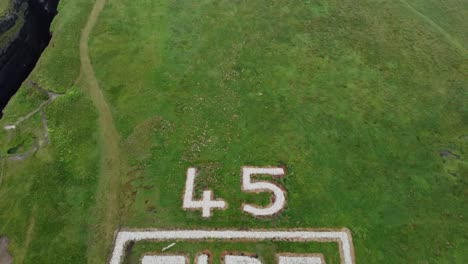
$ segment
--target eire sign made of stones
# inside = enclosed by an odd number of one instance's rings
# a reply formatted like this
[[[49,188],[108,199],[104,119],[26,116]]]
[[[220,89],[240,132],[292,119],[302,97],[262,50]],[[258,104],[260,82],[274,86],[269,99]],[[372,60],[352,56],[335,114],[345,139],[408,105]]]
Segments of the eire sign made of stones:
[[[124,230],[119,232],[115,239],[113,250],[109,264],[121,264],[127,244],[144,240],[157,242],[168,241],[201,241],[218,242],[273,241],[281,241],[295,243],[328,242],[338,242],[341,264],[355,264],[354,251],[351,234],[347,228],[331,230],[315,230],[311,229],[297,230],[252,230],[248,231],[230,230]],[[272,203],[265,207],[248,204],[243,204],[242,210],[256,217],[265,217],[277,215],[286,206],[286,190],[278,184],[265,181],[252,181],[252,175],[269,175],[280,178],[285,177],[285,169],[281,167],[242,167],[241,178],[242,191],[249,192],[271,192],[273,196]],[[182,205],[184,210],[201,210],[204,218],[211,217],[213,209],[224,210],[229,206],[223,199],[216,199],[211,190],[205,190],[201,200],[194,200],[194,190],[197,173],[196,168],[188,168]],[[194,257],[195,264],[204,264],[213,263],[209,253],[202,253],[196,256],[192,256],[181,254],[157,254],[145,255],[141,260],[141,264],[187,264],[192,262],[190,257]],[[276,255],[277,264],[325,264],[325,259],[323,255],[315,252],[304,254],[289,253],[285,252]],[[249,253],[225,253],[221,261],[225,264],[263,264],[260,259]]]
[[[280,264],[324,264],[325,262],[324,258],[322,254],[289,254],[277,254],[277,262]],[[162,255],[152,254],[150,255],[145,255],[141,260],[141,264],[186,264],[190,263],[189,258],[185,255]],[[241,252],[242,253],[224,253],[222,259],[224,264],[263,264],[260,260],[254,256],[249,256],[249,254]],[[208,264],[212,262],[212,260],[209,253],[200,253],[195,259],[195,264]]]
[[[109,264],[121,264],[124,257],[126,247],[130,242],[147,241],[153,241],[157,242],[166,241],[195,241],[211,241],[215,240],[228,242],[265,241],[282,241],[294,243],[327,242],[338,242],[341,264],[354,264],[354,251],[350,232],[346,229],[339,230],[292,230],[288,231],[282,230],[252,230],[248,231],[230,230],[128,230],[120,231],[117,235],[114,243],[114,247]],[[189,263],[189,257],[184,255],[163,255],[152,255],[144,256],[142,260],[143,264],[165,263],[168,264]],[[298,256],[291,253],[286,253],[278,256],[278,261],[285,264],[302,263],[298,260],[305,260],[305,263],[324,263],[323,256],[316,254],[306,254],[306,256]],[[244,258],[236,257],[228,257],[231,264],[252,263],[261,263],[260,260],[250,258],[250,262],[243,262]],[[209,259],[202,254],[197,259],[198,264],[205,263]],[[317,255],[322,260],[319,262]],[[160,262],[165,261],[171,260],[171,262]],[[200,260],[206,261],[200,263]]]

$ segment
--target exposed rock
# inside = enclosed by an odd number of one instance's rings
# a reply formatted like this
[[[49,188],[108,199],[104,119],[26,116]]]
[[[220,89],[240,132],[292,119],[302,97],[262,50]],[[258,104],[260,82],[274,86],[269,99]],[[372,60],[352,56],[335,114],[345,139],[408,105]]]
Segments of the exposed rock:
[[[4,236],[0,236],[0,264],[9,264],[13,263],[13,259],[11,255],[9,254],[8,250],[8,246],[9,242],[8,238]]]
[[[448,157],[453,158],[460,159],[460,156],[451,152],[450,150],[441,150],[439,153],[440,157],[445,158],[450,158]]]
[[[11,23],[16,23],[17,16],[24,16],[24,24],[20,30],[8,43],[4,43],[0,50],[0,110],[4,108],[10,99],[16,92],[33,69],[42,52],[49,43],[51,36],[49,29],[51,23],[56,13],[58,0],[15,0],[15,8],[13,8],[13,13],[3,18],[3,26],[7,31]],[[16,10],[16,5],[20,5]]]
[[[17,20],[20,7],[23,2],[26,2],[23,0],[11,0],[13,1],[13,5],[11,9],[7,14],[2,17],[0,17],[0,35],[4,33],[10,29],[12,27],[13,27]],[[11,1],[9,0],[1,0],[4,1]]]

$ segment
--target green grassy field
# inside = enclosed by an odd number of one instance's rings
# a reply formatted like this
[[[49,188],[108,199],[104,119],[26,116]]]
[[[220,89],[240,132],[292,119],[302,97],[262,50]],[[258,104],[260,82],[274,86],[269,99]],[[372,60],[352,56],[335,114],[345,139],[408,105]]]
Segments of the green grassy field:
[[[12,241],[10,249],[17,263],[104,263],[111,252],[112,232],[120,228],[337,228],[346,227],[351,231],[357,263],[468,263],[468,207],[468,66],[467,3],[460,1],[386,1],[369,0],[357,1],[181,1],[115,0],[106,2],[89,39],[89,54],[99,87],[91,85],[88,66],[83,66],[83,28],[94,25],[87,20],[94,2],[86,0],[61,0],[59,14],[53,25],[54,38],[30,78],[46,89],[65,93],[45,109],[52,143],[24,161],[10,161],[8,150],[20,145],[24,150],[41,128],[38,116],[24,122],[13,139],[1,131],[3,164],[0,185],[0,235],[7,235]],[[246,166],[284,166],[288,169],[284,180],[275,180],[287,190],[287,208],[277,217],[257,219],[241,211],[242,203],[268,204],[270,194],[249,194],[241,191],[240,168]],[[200,211],[188,212],[181,209],[186,169],[193,166],[200,169],[196,193],[208,188],[230,205],[226,211],[215,210],[211,219],[202,219]],[[327,263],[338,263],[336,244],[317,244],[304,248],[295,248],[284,243],[234,244],[210,247],[216,257],[225,249],[256,252],[269,264],[272,258],[266,252],[313,250],[324,253]],[[25,84],[8,106],[0,125],[6,125],[29,112],[41,103]],[[145,242],[136,244],[126,262],[137,263],[143,253],[159,250],[167,244]],[[207,244],[179,243],[170,252],[197,252],[211,246]],[[119,135],[119,153],[109,153],[112,138],[105,135],[115,127]],[[120,172],[111,177],[120,187],[105,184],[117,156]],[[102,90],[106,105],[98,98],[95,88]],[[113,118],[106,118],[107,109]]]

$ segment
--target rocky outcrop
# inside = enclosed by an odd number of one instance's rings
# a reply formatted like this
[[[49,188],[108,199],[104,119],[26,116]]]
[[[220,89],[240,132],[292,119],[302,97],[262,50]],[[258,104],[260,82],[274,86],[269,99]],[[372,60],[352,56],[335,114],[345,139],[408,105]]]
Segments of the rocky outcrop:
[[[17,22],[19,16],[24,16],[24,24],[21,28],[18,33],[11,37],[11,39],[0,48],[0,110],[4,108],[10,99],[16,92],[33,69],[42,52],[49,43],[51,36],[49,29],[52,21],[56,14],[57,6],[59,0],[15,0],[13,11],[0,21],[0,33],[4,29],[3,34]]]
[[[9,241],[7,237],[1,236],[0,237],[0,264],[11,264],[13,260],[11,255],[10,255],[8,251],[8,247]]]
[[[13,27],[18,18],[18,13],[21,5],[23,1],[21,0],[12,0],[13,2],[13,6],[10,12],[4,16],[0,18],[0,35],[4,33],[10,29],[12,27]],[[11,0],[7,0],[5,1],[9,1]]]

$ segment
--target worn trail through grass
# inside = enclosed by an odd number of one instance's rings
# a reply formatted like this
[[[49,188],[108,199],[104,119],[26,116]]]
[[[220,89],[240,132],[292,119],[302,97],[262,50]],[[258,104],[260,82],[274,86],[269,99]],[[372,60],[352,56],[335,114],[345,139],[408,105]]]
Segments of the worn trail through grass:
[[[124,162],[121,156],[119,147],[120,137],[115,127],[110,109],[99,86],[90,60],[88,43],[90,35],[106,2],[105,0],[97,0],[95,3],[87,22],[81,34],[80,46],[81,73],[78,82],[83,89],[87,92],[98,111],[99,117],[98,121],[100,130],[99,141],[101,152],[101,158],[98,185],[95,196],[96,202],[91,223],[91,227],[87,253],[88,263],[104,263],[111,243],[114,232],[118,226],[119,220],[119,206],[118,191],[120,184],[120,177],[124,169]]]
[[[461,43],[445,30],[430,18],[418,10],[405,0],[401,0],[399,1],[403,4],[415,14],[429,24],[439,32],[447,41],[449,43],[455,47],[458,50],[465,56],[468,57],[468,52]]]

